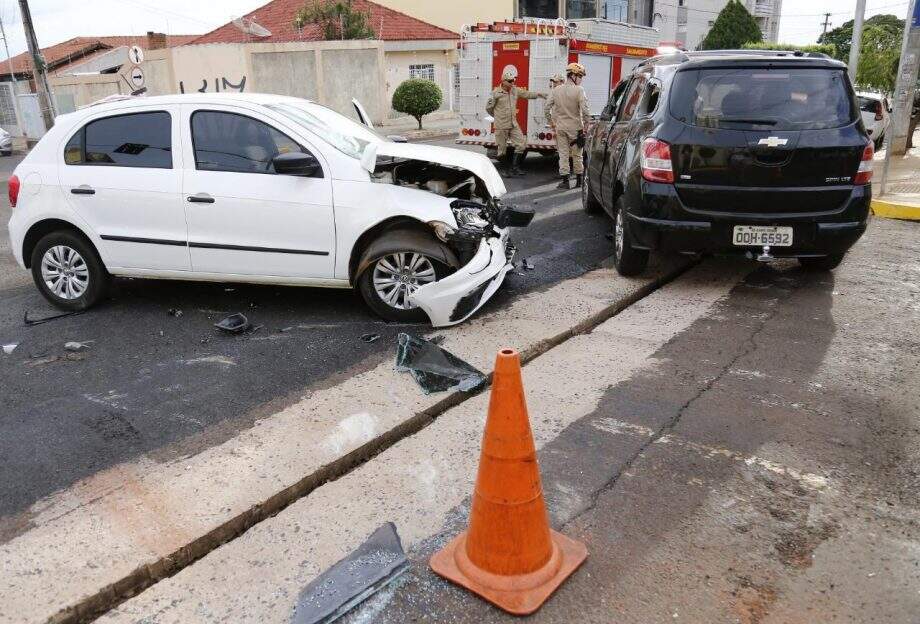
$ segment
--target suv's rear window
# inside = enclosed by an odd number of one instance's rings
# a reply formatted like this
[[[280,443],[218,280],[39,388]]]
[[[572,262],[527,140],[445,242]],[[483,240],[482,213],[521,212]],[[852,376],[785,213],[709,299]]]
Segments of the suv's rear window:
[[[738,129],[758,128],[780,130],[803,130],[836,128],[855,122],[854,108],[843,70],[780,68],[723,68],[685,71],[678,72],[675,77],[670,99],[670,111],[673,116],[690,125],[715,128]]]

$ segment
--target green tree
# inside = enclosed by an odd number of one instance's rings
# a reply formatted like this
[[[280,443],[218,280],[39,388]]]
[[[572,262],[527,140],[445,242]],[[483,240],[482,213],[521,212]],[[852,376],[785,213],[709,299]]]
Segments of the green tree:
[[[755,20],[744,6],[737,0],[731,0],[719,14],[714,24],[700,46],[701,50],[741,49],[746,43],[758,43],[763,41],[763,35]]]
[[[844,62],[848,62],[852,40],[854,21],[850,20],[839,27],[827,32],[817,39],[819,44],[829,44],[834,46],[836,50],[833,57]],[[871,27],[878,27],[900,38],[903,32],[904,20],[890,14],[883,14],[870,17],[864,22],[864,37],[867,30]]]
[[[900,54],[901,35],[879,26],[871,26],[864,29],[856,79],[857,85],[868,89],[885,93],[890,93],[894,90]]]
[[[422,129],[422,116],[438,110],[442,103],[443,97],[440,87],[432,81],[424,79],[408,79],[398,86],[392,98],[392,108],[396,111],[408,114],[417,120],[419,129]]]
[[[370,25],[371,18],[370,13],[357,10],[353,5],[353,0],[313,0],[307,2],[296,14],[293,22],[296,29],[301,29],[310,24],[317,24],[321,29],[325,40],[364,39],[376,39],[376,33]]]
[[[800,51],[806,53],[821,53],[833,57],[835,56],[835,50],[833,45],[827,44],[819,44],[803,45],[779,43],[748,43],[743,46],[743,49],[762,50],[791,51]]]

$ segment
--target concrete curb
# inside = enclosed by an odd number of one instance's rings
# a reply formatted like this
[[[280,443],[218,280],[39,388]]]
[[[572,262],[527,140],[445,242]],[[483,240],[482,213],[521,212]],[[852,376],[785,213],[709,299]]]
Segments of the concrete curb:
[[[885,218],[916,221],[920,221],[920,206],[903,203],[899,203],[873,199],[871,205],[871,209],[873,214],[879,217]]]

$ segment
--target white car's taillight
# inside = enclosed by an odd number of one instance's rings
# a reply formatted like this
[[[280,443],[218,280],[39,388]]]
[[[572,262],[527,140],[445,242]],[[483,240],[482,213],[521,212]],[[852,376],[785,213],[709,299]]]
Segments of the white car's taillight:
[[[16,207],[21,184],[19,179],[16,175],[12,175],[8,181],[8,194],[9,202],[12,208]]]
[[[873,169],[874,147],[872,143],[870,143],[865,147],[859,167],[853,181],[853,185],[865,185],[871,183],[873,175]]]
[[[674,175],[669,144],[656,138],[647,138],[643,143],[640,158],[640,164],[643,177],[646,181],[670,184],[674,184]]]

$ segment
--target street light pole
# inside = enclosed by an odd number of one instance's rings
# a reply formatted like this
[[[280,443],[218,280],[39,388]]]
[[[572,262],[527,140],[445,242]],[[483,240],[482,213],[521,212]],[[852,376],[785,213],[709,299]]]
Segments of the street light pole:
[[[45,64],[35,33],[30,11],[27,0],[18,0],[22,16],[24,31],[30,54],[33,60],[36,88],[46,129],[50,129],[54,125],[55,111],[49,83],[48,82]]]
[[[866,0],[857,0],[856,10],[853,29],[849,59],[849,73],[851,81],[855,84],[856,80],[858,64],[861,51],[861,42],[864,23]]]

